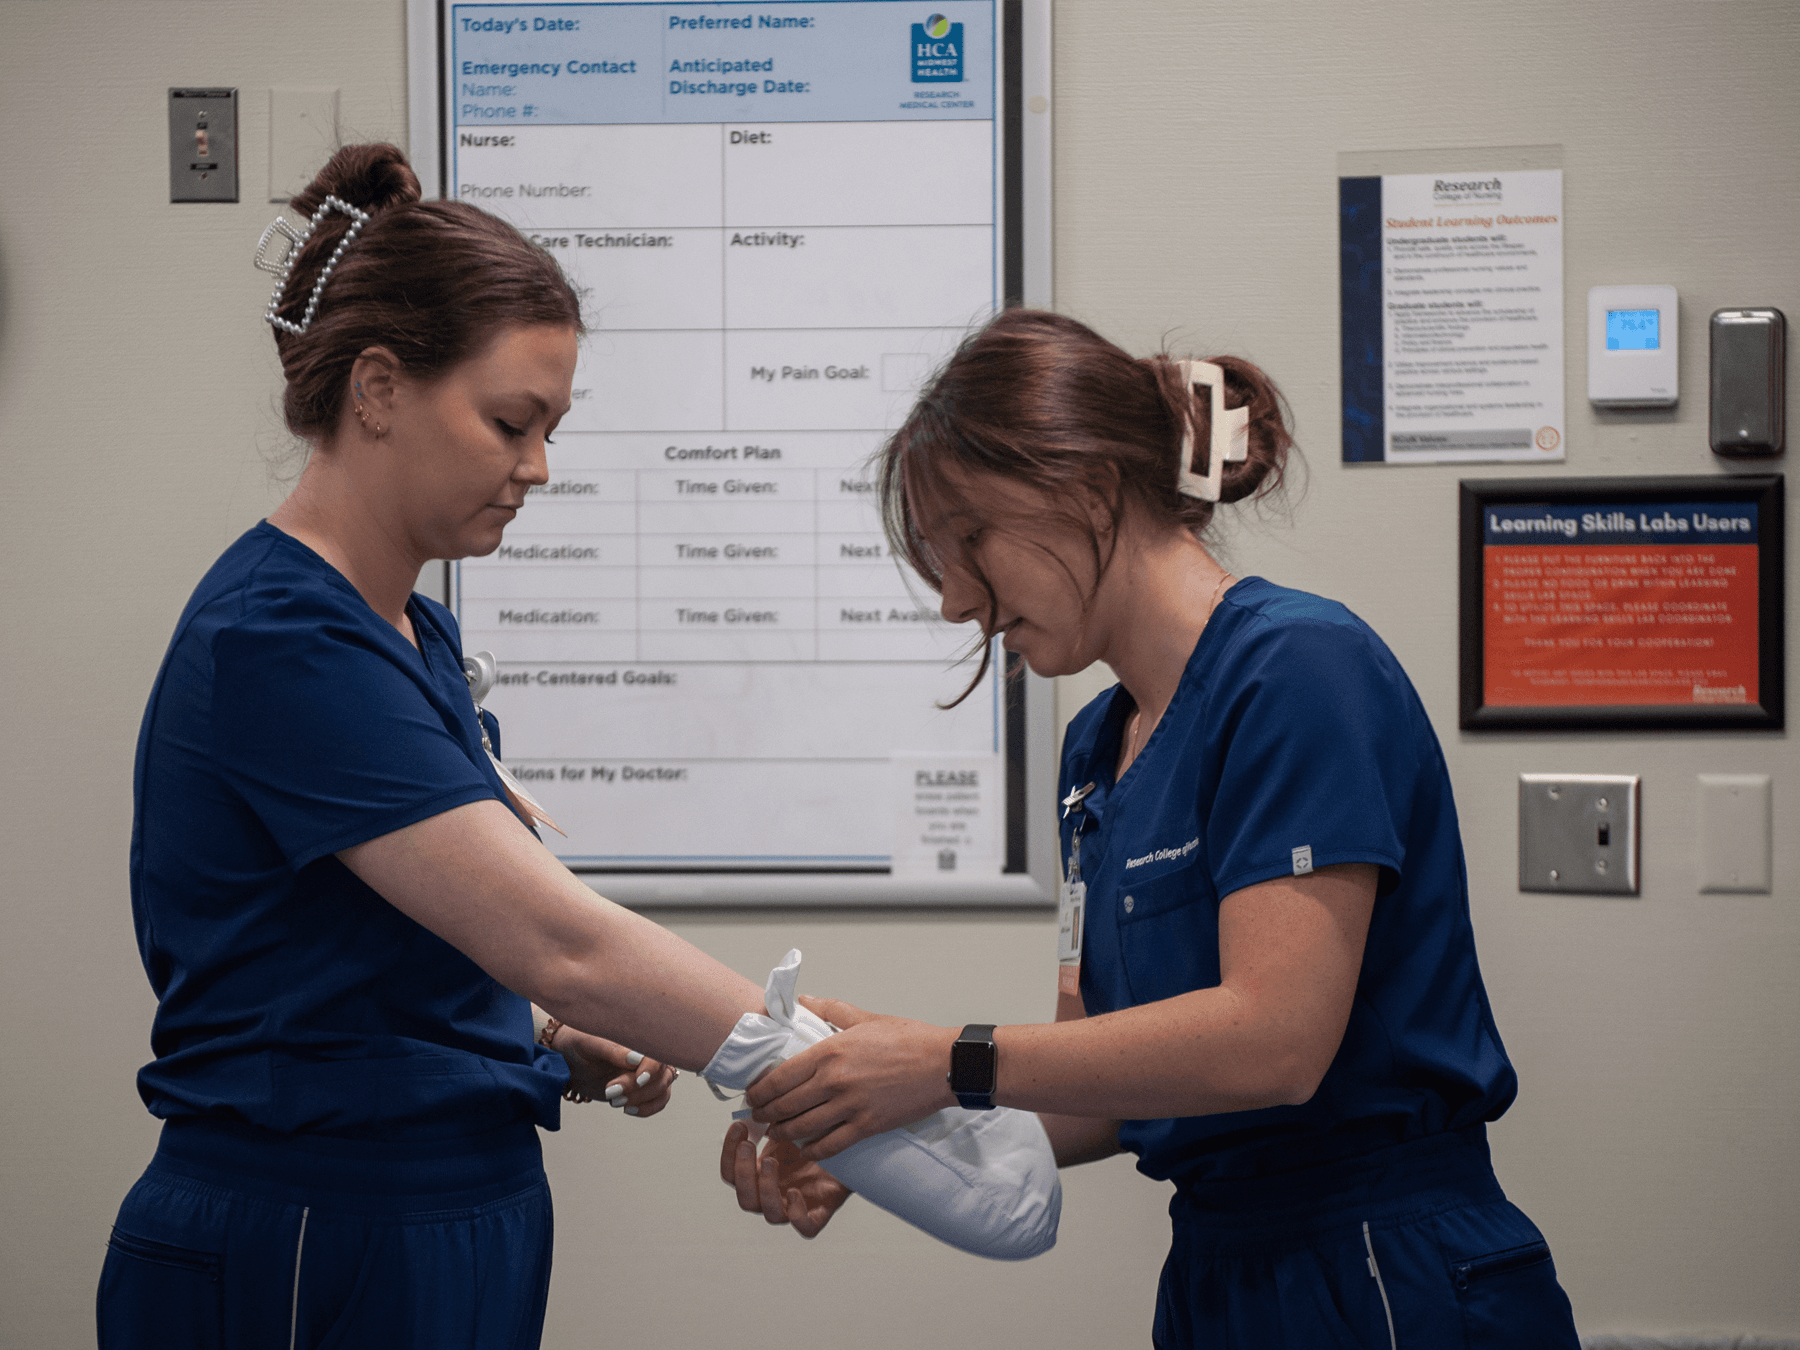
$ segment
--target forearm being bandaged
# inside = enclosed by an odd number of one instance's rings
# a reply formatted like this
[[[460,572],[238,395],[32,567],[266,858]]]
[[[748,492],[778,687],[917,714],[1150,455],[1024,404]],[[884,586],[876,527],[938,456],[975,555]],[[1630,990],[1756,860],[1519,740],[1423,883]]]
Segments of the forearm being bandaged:
[[[985,1112],[957,1107],[943,1109],[908,1125],[861,1141],[820,1164],[834,1177],[871,1202],[950,1245],[981,1256],[1007,1260],[1027,1259],[1050,1249],[1055,1243],[1061,1204],[1060,1182],[1051,1145],[1036,1114],[999,1107]],[[834,1033],[834,1029],[796,1001],[795,992],[801,953],[793,949],[771,973],[764,993],[767,1015],[745,1014],[701,1074],[718,1088],[741,1091],[770,1068]]]

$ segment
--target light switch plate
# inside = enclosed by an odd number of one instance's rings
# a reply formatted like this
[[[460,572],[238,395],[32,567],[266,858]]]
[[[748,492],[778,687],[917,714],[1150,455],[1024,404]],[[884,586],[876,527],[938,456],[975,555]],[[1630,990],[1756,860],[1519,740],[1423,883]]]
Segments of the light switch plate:
[[[1521,891],[1624,895],[1639,894],[1639,777],[1634,775],[1522,774],[1519,779],[1519,887]]]
[[[231,88],[170,88],[168,94],[170,202],[238,202],[238,90]]]
[[[1769,775],[1725,774],[1701,774],[1700,779],[1700,891],[1707,893],[1769,893],[1771,889],[1772,818],[1771,780]]]

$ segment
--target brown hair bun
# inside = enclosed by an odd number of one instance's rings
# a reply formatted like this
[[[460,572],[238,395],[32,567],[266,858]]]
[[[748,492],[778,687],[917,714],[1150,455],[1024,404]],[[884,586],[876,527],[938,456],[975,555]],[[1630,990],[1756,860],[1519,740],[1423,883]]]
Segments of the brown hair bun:
[[[351,366],[365,350],[378,346],[390,351],[406,374],[429,380],[477,353],[507,327],[544,324],[583,330],[579,297],[553,257],[506,222],[468,203],[421,200],[420,184],[402,152],[390,144],[342,147],[290,206],[296,212],[315,216],[331,195],[370,215],[327,278],[313,320],[303,334],[274,330],[287,384],[283,413],[291,432],[317,442],[333,436],[343,413]],[[276,316],[299,323],[323,269],[354,222],[333,209],[323,216],[298,254]]]
[[[365,211],[374,212],[421,199],[421,187],[403,152],[391,144],[373,143],[342,147],[319,172],[310,185],[290,201],[291,208],[311,216],[329,194]]]
[[[1222,466],[1220,503],[1231,503],[1277,491],[1283,483],[1288,455],[1293,445],[1284,398],[1271,379],[1254,363],[1232,355],[1206,358],[1225,372],[1225,407],[1248,409],[1247,460],[1227,463]],[[1142,361],[1150,368],[1171,421],[1179,428],[1185,418],[1191,425],[1195,450],[1193,471],[1204,472],[1210,452],[1211,402],[1206,390],[1184,387],[1178,362],[1161,352]],[[1185,525],[1199,534],[1211,522],[1215,504],[1184,497],[1175,505]],[[1172,458],[1179,458],[1179,437]]]

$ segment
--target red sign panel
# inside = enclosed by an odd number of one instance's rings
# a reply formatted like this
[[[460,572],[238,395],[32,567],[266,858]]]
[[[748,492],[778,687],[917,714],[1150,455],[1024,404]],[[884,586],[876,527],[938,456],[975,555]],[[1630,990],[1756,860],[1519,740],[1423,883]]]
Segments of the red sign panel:
[[[1758,702],[1758,547],[1752,543],[1669,548],[1610,545],[1534,546],[1486,545],[1484,701],[1494,706],[1630,705]]]

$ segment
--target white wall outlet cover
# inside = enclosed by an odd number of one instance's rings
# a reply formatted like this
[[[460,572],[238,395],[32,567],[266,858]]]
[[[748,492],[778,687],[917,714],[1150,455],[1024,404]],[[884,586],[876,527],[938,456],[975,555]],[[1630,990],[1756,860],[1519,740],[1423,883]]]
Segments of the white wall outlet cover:
[[[1519,887],[1520,891],[1616,895],[1639,894],[1639,777],[1634,775],[1521,774],[1519,778]]]
[[[1704,893],[1770,893],[1772,886],[1772,788],[1769,774],[1703,774],[1699,776],[1700,891]]]
[[[270,89],[269,200],[284,203],[305,189],[338,147],[337,134],[338,89],[334,87],[276,87]]]

